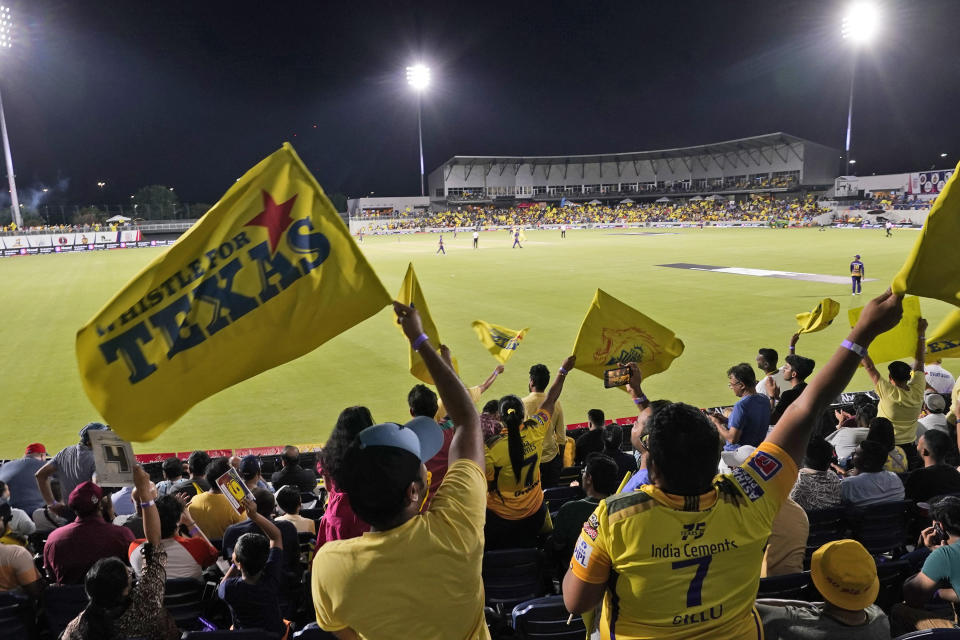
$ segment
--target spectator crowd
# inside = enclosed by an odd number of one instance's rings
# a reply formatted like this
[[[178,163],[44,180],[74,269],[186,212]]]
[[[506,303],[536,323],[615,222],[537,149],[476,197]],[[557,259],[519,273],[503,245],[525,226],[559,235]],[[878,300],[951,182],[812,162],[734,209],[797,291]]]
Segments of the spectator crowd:
[[[940,362],[924,365],[926,321],[920,321],[915,360],[877,367],[865,353],[872,340],[900,321],[902,299],[887,292],[866,305],[856,326],[826,363],[804,356],[796,334],[782,363],[776,349],[759,348],[753,363],[734,363],[725,371],[732,407],[706,411],[681,402],[646,397],[639,367],[632,362],[623,408],[639,415],[630,427],[609,422],[599,409],[588,410],[586,426],[567,429],[561,398],[574,356],[530,367],[527,389],[480,403],[502,367],[481,384],[467,388],[454,371],[448,348],[429,343],[416,310],[395,302],[398,323],[428,368],[437,390],[418,384],[407,395],[406,415],[375,416],[364,406],[344,408],[315,464],[291,445],[284,448],[276,470],[256,456],[212,458],[203,451],[134,471],[133,487],[105,487],[97,479],[90,434],[109,427],[93,422],[80,429],[78,442],[50,457],[41,443],[28,444],[22,457],[0,465],[0,594],[23,609],[27,626],[65,639],[178,638],[183,631],[212,629],[257,630],[266,638],[524,638],[523,614],[532,607],[553,607],[585,637],[650,638],[888,638],[912,630],[956,623],[950,604],[960,600],[960,476],[955,413],[960,387]],[[875,388],[835,405],[859,365],[865,368]],[[250,494],[236,508],[217,481],[234,469]],[[518,609],[516,628],[508,621],[514,604],[552,594]]]

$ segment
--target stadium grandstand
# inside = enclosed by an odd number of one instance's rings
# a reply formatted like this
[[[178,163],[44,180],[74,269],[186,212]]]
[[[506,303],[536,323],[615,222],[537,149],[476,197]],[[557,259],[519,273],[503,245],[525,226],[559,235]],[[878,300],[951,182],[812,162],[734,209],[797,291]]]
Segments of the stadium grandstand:
[[[558,201],[563,200],[608,202],[625,199],[650,200],[682,194],[743,194],[763,192],[776,193],[823,190],[831,187],[837,174],[839,150],[780,132],[721,142],[680,148],[633,152],[567,156],[455,156],[430,173],[428,180],[431,204],[436,209],[452,204],[497,204],[505,206],[525,201]]]

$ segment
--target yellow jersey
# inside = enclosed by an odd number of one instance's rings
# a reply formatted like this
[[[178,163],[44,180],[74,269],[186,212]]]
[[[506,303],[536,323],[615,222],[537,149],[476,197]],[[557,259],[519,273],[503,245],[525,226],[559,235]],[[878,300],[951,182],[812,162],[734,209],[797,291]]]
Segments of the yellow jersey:
[[[798,472],[795,463],[780,447],[764,441],[751,458],[728,474],[716,476],[712,490],[700,496],[668,495],[652,485],[604,499],[584,525],[570,564],[571,572],[587,584],[607,584],[600,621],[600,637],[635,640],[660,639],[742,640],[763,638],[762,625],[754,608],[764,550],[773,520],[794,485]]]
[[[921,413],[926,382],[924,371],[913,371],[906,390],[882,378],[876,383],[875,390],[879,398],[877,415],[888,419],[894,424],[895,444],[913,443],[916,438],[917,421]]]
[[[521,425],[520,432],[523,443],[523,462],[519,479],[515,476],[509,454],[508,437],[505,429],[488,439],[485,444],[486,476],[488,483],[487,508],[506,520],[520,520],[538,512],[544,499],[540,484],[540,463],[544,437],[550,425],[550,413],[540,409]]]
[[[566,429],[562,407],[559,400],[555,402],[554,409],[550,417],[549,427],[545,434],[542,447],[541,463],[551,462],[558,454],[560,445],[565,443]],[[534,391],[521,399],[525,410],[525,419],[531,419],[537,412],[546,398],[547,393]]]

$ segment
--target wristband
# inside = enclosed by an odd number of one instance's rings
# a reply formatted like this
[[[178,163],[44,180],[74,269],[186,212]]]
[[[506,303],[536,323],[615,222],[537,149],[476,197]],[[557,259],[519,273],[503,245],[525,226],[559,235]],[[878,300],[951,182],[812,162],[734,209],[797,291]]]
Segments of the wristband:
[[[564,369],[561,365],[561,367],[559,367],[558,374],[561,375],[566,375],[568,374],[568,370]]]
[[[633,401],[636,405],[640,405],[644,403],[648,402],[648,398],[644,395],[642,394],[637,397],[634,398]]]
[[[200,530],[199,526],[195,523],[189,527],[188,530],[191,533],[196,533],[200,532]]]
[[[867,350],[862,346],[852,342],[848,340],[844,340],[841,344],[841,347],[845,348],[851,351],[862,358],[867,357]]]
[[[146,508],[155,505],[155,502],[152,500],[148,500],[150,501],[140,502],[141,509],[142,508]]]
[[[788,347],[790,352],[793,353],[795,350],[795,345],[791,345]]]
[[[412,347],[414,351],[418,351],[423,344],[428,340],[428,336],[424,333],[421,333],[412,343]]]

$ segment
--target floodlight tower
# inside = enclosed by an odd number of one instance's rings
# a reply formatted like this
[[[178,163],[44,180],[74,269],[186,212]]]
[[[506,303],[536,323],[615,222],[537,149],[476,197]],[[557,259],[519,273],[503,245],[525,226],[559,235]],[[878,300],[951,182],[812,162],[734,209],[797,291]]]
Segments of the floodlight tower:
[[[422,122],[421,111],[422,95],[430,83],[431,77],[429,67],[419,63],[412,66],[406,67],[406,74],[407,82],[417,94],[418,127],[421,196],[425,196],[424,162],[422,138]]]
[[[850,154],[855,73],[859,48],[867,45],[875,38],[880,26],[879,12],[876,5],[871,2],[856,2],[849,6],[842,20],[841,31],[842,37],[850,43],[854,49],[851,70],[847,125],[845,143],[845,150],[846,174],[849,175],[851,162]]]

